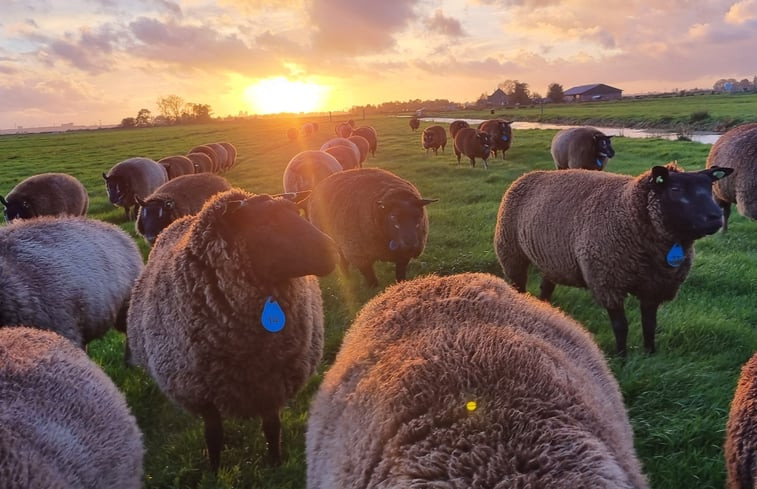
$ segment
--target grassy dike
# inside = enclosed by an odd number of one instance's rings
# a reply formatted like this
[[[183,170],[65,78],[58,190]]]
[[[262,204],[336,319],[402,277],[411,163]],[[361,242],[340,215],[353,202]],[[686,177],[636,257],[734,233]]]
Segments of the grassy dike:
[[[757,310],[752,303],[757,287],[757,225],[733,212],[729,233],[709,236],[697,242],[695,263],[676,300],[660,307],[656,355],[643,354],[638,301],[630,297],[626,304],[630,331],[628,360],[613,358],[614,339],[606,312],[593,302],[587,290],[557,287],[552,303],[583,324],[596,338],[620,383],[634,429],[637,451],[653,488],[723,488],[725,477],[722,449],[726,419],[741,365],[757,350]],[[268,118],[194,126],[13,136],[0,136],[0,193],[5,194],[22,178],[46,171],[65,171],[82,180],[91,195],[90,216],[118,224],[134,235],[133,223],[125,222],[122,210],[109,205],[101,173],[126,157],[144,156],[156,159],[173,154],[182,154],[197,144],[225,140],[237,145],[238,165],[224,176],[233,184],[257,193],[281,192],[283,171],[291,156],[304,149],[316,149],[334,134],[334,125],[342,119],[304,118]],[[425,254],[410,263],[408,276],[479,271],[502,276],[492,245],[496,214],[502,196],[511,182],[526,171],[553,168],[548,146],[555,130],[516,131],[506,161],[492,160],[489,170],[456,165],[451,144],[437,157],[423,155],[420,132],[410,131],[406,119],[386,116],[355,122],[375,126],[379,135],[377,156],[368,160],[365,166],[385,168],[413,182],[425,197],[441,199],[429,206],[430,232]],[[89,352],[124,392],[144,434],[146,448],[144,488],[303,488],[305,484],[304,436],[309,401],[322,377],[316,375],[282,413],[285,463],[275,470],[266,466],[264,441],[258,420],[225,420],[226,444],[218,477],[209,474],[201,421],[171,404],[143,372],[123,367],[124,337],[115,331],[91,344]],[[321,280],[325,310],[326,338],[321,374],[332,364],[344,333],[361,306],[393,280],[393,265],[378,264],[379,289],[368,289],[355,269],[345,278],[335,272]],[[617,152],[607,170],[635,176],[656,164],[677,160],[688,170],[702,169],[710,146],[686,141],[645,140],[617,137],[612,141]],[[314,120],[321,129],[310,138],[291,143],[286,138],[286,129]],[[528,288],[536,294],[539,278],[533,273]],[[742,117],[735,106],[732,117]],[[145,258],[148,250],[139,239]]]

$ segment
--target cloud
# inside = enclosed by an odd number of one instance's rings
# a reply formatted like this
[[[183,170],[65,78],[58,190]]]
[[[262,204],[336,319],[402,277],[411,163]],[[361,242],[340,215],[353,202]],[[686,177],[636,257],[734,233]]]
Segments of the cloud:
[[[461,37],[466,35],[462,28],[461,23],[456,19],[444,16],[442,9],[436,9],[434,16],[426,20],[425,25],[430,31],[451,37]]]
[[[743,0],[733,4],[725,15],[726,22],[733,24],[743,24],[757,20],[757,0]]]
[[[38,37],[43,40],[42,46],[38,52],[38,58],[51,66],[60,61],[66,62],[83,71],[93,74],[101,73],[108,70],[112,65],[113,61],[112,56],[114,45],[119,40],[120,34],[108,24],[101,26],[96,32],[86,28],[80,30],[78,37],[68,33],[64,37],[57,39]]]

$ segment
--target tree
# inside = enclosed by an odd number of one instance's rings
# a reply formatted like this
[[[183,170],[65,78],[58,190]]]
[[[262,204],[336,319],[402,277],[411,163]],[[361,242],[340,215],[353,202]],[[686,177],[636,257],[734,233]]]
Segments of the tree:
[[[140,109],[136,118],[135,121],[136,126],[141,127],[145,127],[150,125],[151,121],[151,113],[148,109]]]
[[[182,114],[182,110],[185,104],[184,100],[180,97],[176,95],[167,95],[169,96],[162,97],[157,100],[157,105],[160,112],[167,120],[174,122],[178,122]]]
[[[516,79],[512,93],[508,93],[509,100],[513,103],[517,104],[524,105],[530,104],[531,99],[530,95],[530,91],[528,88],[528,84],[519,82]]]
[[[548,92],[547,97],[550,101],[555,103],[559,103],[564,101],[564,91],[562,85],[557,83],[553,83],[548,86]]]
[[[125,128],[132,128],[136,126],[136,122],[135,118],[131,117],[127,117],[127,118],[122,119],[120,126],[120,127]]]
[[[195,122],[209,122],[211,119],[212,108],[207,104],[199,104],[189,103],[190,114]]]

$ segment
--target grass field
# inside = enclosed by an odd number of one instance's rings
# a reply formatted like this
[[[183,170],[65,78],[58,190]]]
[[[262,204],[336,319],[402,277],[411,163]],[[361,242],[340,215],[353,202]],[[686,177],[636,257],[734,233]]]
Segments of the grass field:
[[[552,301],[594,334],[620,383],[636,437],[637,451],[653,488],[723,488],[725,477],[722,449],[726,419],[740,367],[757,348],[757,310],[752,303],[757,287],[757,225],[733,212],[728,234],[708,236],[697,242],[694,267],[675,300],[660,307],[656,355],[642,353],[638,302],[632,298],[625,303],[630,325],[629,356],[624,362],[612,356],[614,341],[606,312],[594,303],[586,290],[558,287]],[[181,153],[200,143],[224,140],[235,143],[239,154],[237,166],[225,175],[233,184],[257,193],[281,192],[283,171],[289,159],[301,149],[316,149],[333,134],[336,120],[316,119],[321,130],[308,139],[292,143],[286,141],[286,128],[299,126],[304,120],[264,118],[211,125],[0,137],[0,193],[5,194],[22,178],[45,171],[63,171],[78,177],[90,191],[90,216],[116,223],[133,234],[133,223],[124,222],[123,212],[108,203],[101,174],[118,161],[133,156],[161,157]],[[502,276],[492,245],[495,218],[502,195],[512,181],[526,171],[553,168],[548,146],[555,131],[541,130],[517,131],[506,161],[492,160],[489,170],[456,165],[450,144],[442,155],[425,157],[420,145],[420,132],[411,132],[405,118],[383,117],[356,122],[375,126],[379,135],[378,152],[365,165],[384,168],[412,181],[426,197],[440,199],[429,206],[430,232],[425,253],[410,264],[409,276],[479,271]],[[257,420],[225,420],[226,444],[217,478],[208,471],[201,421],[171,404],[143,372],[123,367],[124,337],[115,332],[90,344],[89,352],[124,392],[145,436],[145,488],[301,488],[305,486],[304,435],[309,401],[322,377],[316,375],[282,413],[285,463],[277,469],[266,467],[264,440]],[[653,165],[675,160],[690,170],[703,168],[709,146],[685,141],[645,140],[617,137],[612,141],[617,153],[607,170],[636,175]],[[355,270],[346,278],[334,273],[321,280],[325,307],[326,341],[321,373],[333,362],[343,335],[361,305],[381,290],[367,288]],[[381,289],[393,281],[393,266],[381,263],[377,268]],[[536,293],[539,278],[533,273],[528,289]]]

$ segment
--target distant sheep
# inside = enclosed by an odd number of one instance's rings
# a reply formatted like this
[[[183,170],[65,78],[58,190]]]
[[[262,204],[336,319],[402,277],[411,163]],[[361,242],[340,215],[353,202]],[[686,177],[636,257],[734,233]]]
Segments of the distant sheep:
[[[753,489],[757,484],[757,419],[757,354],[756,352],[742,368],[734,396],[730,406],[729,418],[727,423],[726,436],[724,450],[727,473],[727,488],[732,489]]]
[[[139,200],[140,210],[136,222],[136,231],[152,246],[159,233],[174,221],[183,216],[196,214],[210,197],[216,194],[231,189],[230,184],[221,176],[205,173],[204,174],[188,175],[182,176],[172,180],[161,186],[143,200]]]
[[[371,153],[371,155],[375,157],[375,153],[377,149],[377,143],[378,137],[377,132],[375,128],[371,126],[362,126],[357,128],[352,131],[351,135],[356,136],[361,136],[365,138],[369,143],[369,150]]]
[[[193,152],[186,155],[192,162],[194,166],[195,173],[211,173],[213,170],[213,162],[211,158],[207,153],[201,152]]]
[[[512,134],[511,121],[507,121],[502,119],[492,119],[484,122],[479,125],[479,130],[488,132],[490,141],[492,154],[496,159],[497,151],[502,151],[502,159],[505,160],[505,152],[510,148],[512,141]]]
[[[353,150],[346,146],[333,146],[326,149],[325,152],[333,156],[338,160],[343,170],[344,169],[352,169],[360,167],[360,161],[356,157]]]
[[[361,136],[357,135],[353,135],[347,138],[347,139],[352,142],[358,147],[360,154],[360,166],[362,166],[362,163],[367,159],[370,148],[370,144],[367,139]]]
[[[276,465],[280,462],[280,411],[316,370],[321,358],[323,341],[323,316],[321,292],[316,275],[326,275],[332,271],[338,258],[335,243],[300,216],[297,205],[284,199],[233,189],[213,197],[198,214],[179,219],[163,231],[152,250],[146,267],[134,286],[128,317],[129,344],[134,362],[144,367],[165,395],[190,412],[203,418],[210,466],[214,471],[218,469],[223,442],[222,417],[248,418],[260,416],[268,447],[269,460]]]
[[[203,153],[207,155],[210,159],[212,164],[211,168],[211,172],[217,173],[221,165],[221,160],[215,149],[209,145],[205,144],[203,145],[198,145],[191,149],[188,153]]]
[[[707,167],[717,166],[735,169],[733,176],[725,180],[716,182],[713,188],[713,193],[724,214],[723,232],[727,232],[727,226],[731,211],[731,204],[735,203],[740,214],[751,219],[757,219],[757,159],[757,122],[738,126],[726,132],[712,145],[706,163]]]
[[[325,142],[321,145],[320,150],[323,151],[335,146],[344,146],[348,147],[353,151],[358,162],[362,161],[361,160],[361,154],[360,150],[357,145],[353,142],[346,138],[331,138]]]
[[[227,153],[227,164],[225,169],[228,170],[232,168],[236,165],[237,157],[237,149],[233,144],[229,142],[224,141],[219,143],[226,149]]]
[[[449,130],[451,138],[454,141],[457,133],[460,129],[470,127],[468,122],[464,120],[454,120],[450,125]]]
[[[83,349],[89,341],[102,337],[112,325],[122,331],[132,286],[142,269],[142,257],[134,240],[119,227],[99,220],[76,217],[44,217],[27,220],[19,220],[0,228],[0,268],[3,272],[0,282],[0,325],[24,325],[55,331]]]
[[[553,138],[551,145],[551,154],[557,169],[574,169],[601,170],[605,169],[608,162],[615,154],[611,141],[612,136],[608,136],[593,127],[576,127],[559,131]]]
[[[471,167],[475,167],[475,158],[482,158],[485,169],[488,169],[488,160],[491,155],[491,139],[487,132],[468,127],[458,130],[454,143],[454,151],[459,165],[461,161],[461,156],[464,155],[469,158]]]
[[[9,223],[15,219],[26,219],[41,216],[65,215],[82,216],[87,213],[89,200],[87,191],[83,184],[73,176],[62,173],[44,173],[29,177],[17,184],[5,198],[0,195],[0,201],[5,208],[4,212],[5,220]]]
[[[312,223],[335,240],[340,249],[343,260],[341,264],[344,272],[349,263],[357,267],[369,286],[376,286],[378,281],[373,268],[374,261],[383,261],[395,263],[396,280],[404,280],[410,259],[418,257],[424,250],[428,232],[428,218],[425,206],[434,201],[422,198],[417,188],[409,182],[387,171],[373,168],[363,168],[334,173],[315,186],[308,200],[308,216]]]
[[[206,145],[210,147],[215,151],[217,158],[217,163],[214,167],[214,171],[217,173],[220,173],[226,170],[228,166],[228,154],[225,147],[219,143],[209,143]]]
[[[137,197],[141,198],[150,194],[158,187],[168,181],[168,176],[165,168],[149,158],[134,157],[120,162],[113,166],[108,172],[103,174],[109,199],[112,204],[123,207],[127,219],[136,219]]]
[[[314,131],[312,123],[307,123],[303,124],[301,129],[304,136],[308,137],[312,135]]]
[[[445,277],[427,276],[393,286],[367,303],[347,331],[340,350],[310,406],[306,439],[307,481],[308,489],[429,487],[450,488],[648,488],[634,449],[633,434],[618,385],[594,339],[583,327],[557,309],[516,292],[501,280],[486,274],[469,273]]]
[[[314,150],[307,150],[299,153],[290,160],[285,169],[283,177],[283,184],[284,192],[299,192],[313,189],[317,183],[332,174],[343,170],[343,168],[338,160],[332,155],[324,151]]]
[[[90,488],[137,489],[142,487],[143,457],[144,450],[140,431],[123,395],[99,366],[64,338],[52,332],[22,327],[0,328],[0,454],[0,473],[2,477],[2,487],[10,489],[33,488]]]
[[[194,163],[188,157],[181,155],[175,155],[162,158],[157,162],[166,169],[168,179],[170,180],[182,175],[189,175],[195,173]]]
[[[446,129],[439,125],[435,125],[423,129],[421,141],[426,155],[428,155],[429,151],[433,151],[437,156],[439,147],[444,152],[447,141]]]
[[[352,133],[352,126],[347,123],[339,123],[335,128],[335,132],[337,136],[341,138],[345,138],[349,137]]]
[[[711,197],[712,182],[731,174],[732,168],[713,168],[697,172],[685,172],[672,162],[666,166],[656,166],[637,177],[585,170],[533,171],[518,178],[504,194],[499,210],[494,237],[494,247],[505,275],[519,291],[525,292],[528,266],[532,262],[542,273],[541,298],[548,301],[556,284],[588,288],[596,301],[608,311],[616,341],[617,352],[625,355],[628,325],[624,310],[625,297],[630,293],[640,299],[644,346],[648,352],[655,352],[656,311],[661,303],[674,299],[681,284],[687,277],[693,261],[695,240],[717,231],[722,224],[722,213]]]
[[[414,117],[409,120],[409,125],[412,131],[415,132],[420,126],[420,121],[418,118]]]

